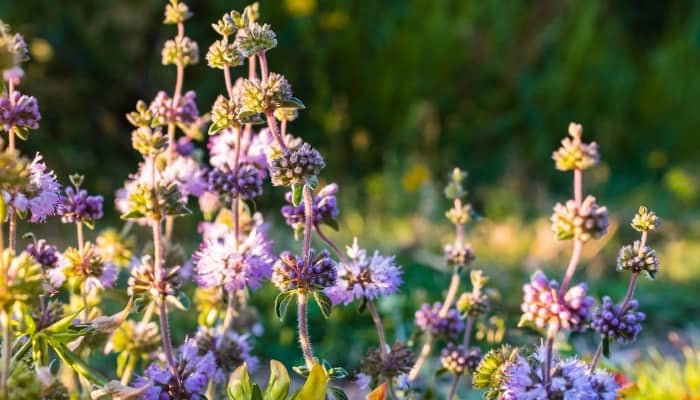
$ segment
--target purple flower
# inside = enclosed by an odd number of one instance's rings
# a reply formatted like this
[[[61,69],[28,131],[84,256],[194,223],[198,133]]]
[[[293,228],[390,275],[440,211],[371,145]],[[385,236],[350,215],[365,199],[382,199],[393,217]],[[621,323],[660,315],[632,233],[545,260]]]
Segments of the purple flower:
[[[144,376],[137,378],[133,384],[137,387],[142,387],[149,383],[153,384],[143,395],[143,400],[178,400],[182,399],[195,400],[200,399],[200,395],[205,391],[209,379],[214,377],[216,370],[216,361],[211,352],[201,355],[197,346],[192,340],[188,340],[180,347],[175,362],[176,366],[175,376],[169,367],[160,365],[155,362],[148,366],[144,372]]]
[[[38,154],[29,166],[29,184],[24,192],[11,194],[7,193],[3,193],[6,202],[20,212],[29,212],[30,215],[29,222],[34,223],[44,222],[48,216],[55,215],[60,201],[60,186],[56,180],[55,174],[51,171],[47,171],[47,167],[42,161],[42,156]]]
[[[335,304],[343,303],[348,304],[355,300],[364,299],[373,300],[381,296],[387,296],[396,292],[402,282],[402,269],[396,264],[393,256],[389,257],[382,256],[376,251],[371,257],[367,257],[366,250],[359,248],[357,239],[355,239],[352,247],[347,247],[347,253],[350,259],[349,264],[337,263],[337,279],[336,284],[325,291]]]
[[[443,304],[437,302],[432,305],[428,304],[423,304],[419,310],[415,314],[415,324],[422,330],[428,332],[435,336],[443,336],[449,339],[454,339],[464,328],[464,323],[460,317],[458,310],[451,308],[442,316],[440,312]]]
[[[312,208],[314,225],[317,225],[328,220],[334,220],[338,217],[339,213],[337,205],[336,194],[338,190],[337,184],[333,183],[324,187],[314,196]],[[281,211],[288,225],[296,230],[303,229],[305,221],[305,208],[303,201],[295,207],[292,203],[292,192],[287,192],[284,197],[288,204],[282,207]]]
[[[264,178],[267,174],[267,152],[273,142],[273,138],[268,129],[264,129],[255,136],[242,135],[241,142],[241,150],[239,156],[239,162],[253,165],[260,169]],[[210,163],[214,168],[223,169],[233,169],[233,162],[237,144],[237,135],[235,131],[227,129],[216,135],[210,137],[208,145],[210,156]]]
[[[62,216],[62,223],[75,223],[90,222],[101,219],[103,215],[103,196],[89,196],[86,190],[82,189],[78,189],[71,187],[65,187],[65,195],[58,207],[58,214]]]
[[[441,361],[442,367],[456,375],[461,375],[465,373],[475,371],[481,359],[481,353],[479,348],[473,348],[468,350],[462,345],[456,345],[453,343],[448,343],[448,345],[442,350],[440,359]]]
[[[283,252],[273,266],[272,282],[281,292],[302,288],[312,290],[324,289],[336,284],[337,274],[335,262],[330,258],[326,250],[321,251],[310,255],[310,264],[307,268],[305,261],[300,257],[296,256],[290,252]]]
[[[198,162],[193,157],[179,156],[174,159],[172,163],[168,165],[162,173],[162,178],[167,181],[176,182],[183,196],[190,195],[200,197],[205,191],[207,187],[205,170],[201,168]]]
[[[559,284],[554,280],[548,281],[546,275],[538,270],[531,278],[530,283],[523,285],[523,302],[521,306],[522,313],[521,323],[530,322],[539,328],[544,328],[551,325],[559,329],[581,330],[588,320],[590,309],[594,301],[592,297],[586,296],[587,286],[583,283],[569,288],[562,298],[559,297]]]
[[[45,269],[56,268],[58,261],[58,252],[56,247],[47,243],[45,239],[41,239],[30,243],[26,248],[26,252],[32,256],[36,262],[37,262]]]
[[[239,366],[246,362],[249,371],[253,371],[257,368],[258,362],[257,357],[251,355],[252,347],[249,341],[249,335],[240,335],[233,331],[229,331],[225,334],[222,334],[219,329],[200,327],[195,337],[194,341],[201,356],[211,353],[215,358],[217,368],[213,378],[216,383],[221,383],[225,381],[230,373],[231,373]]]
[[[181,97],[176,107],[173,107],[173,101],[167,93],[163,91],[159,91],[149,107],[157,124],[164,125],[171,123],[182,123],[188,125],[197,122],[199,118],[199,113],[195,102],[196,94],[194,91],[188,91]]]
[[[245,200],[251,199],[262,195],[263,176],[260,170],[254,166],[249,164],[244,164],[239,167],[236,175],[233,170],[225,169],[214,169],[209,172],[207,178],[208,185],[206,191],[217,193],[224,203],[230,204],[233,199],[238,196]]]
[[[38,129],[41,116],[38,107],[37,101],[34,97],[21,94],[20,92],[14,91],[11,97],[6,93],[0,94],[0,129],[9,132],[12,128],[27,129]]]
[[[631,301],[624,311],[621,310],[621,306],[614,303],[610,297],[604,296],[601,307],[594,311],[591,322],[591,327],[605,337],[613,339],[622,344],[635,341],[642,328],[641,322],[645,320],[645,314],[637,311],[638,303],[635,299]]]
[[[194,257],[196,274],[194,280],[200,286],[205,288],[222,286],[229,291],[247,288],[255,289],[260,287],[262,280],[270,277],[273,258],[271,254],[272,243],[261,230],[255,229],[237,245],[232,232],[220,239],[205,240]]]
[[[177,140],[175,148],[178,154],[183,157],[187,157],[191,155],[195,152],[195,147],[193,143],[191,138],[187,136],[182,136]]]

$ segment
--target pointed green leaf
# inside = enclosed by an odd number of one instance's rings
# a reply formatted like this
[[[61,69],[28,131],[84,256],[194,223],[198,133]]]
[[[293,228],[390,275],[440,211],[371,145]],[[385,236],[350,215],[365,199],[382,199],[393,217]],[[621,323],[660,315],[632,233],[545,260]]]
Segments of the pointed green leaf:
[[[321,290],[316,290],[312,292],[316,302],[319,306],[324,317],[328,319],[331,313],[333,304],[330,298]]]
[[[231,374],[227,388],[228,400],[252,400],[252,395],[253,391],[246,363],[240,366]]]
[[[290,377],[285,366],[277,360],[270,360],[270,376],[268,384],[263,397],[264,400],[282,400],[286,399],[289,390],[290,382]]]
[[[297,392],[293,398],[295,400],[324,400],[326,395],[328,379],[323,368],[319,363],[315,363],[312,368],[306,381],[302,388]]]
[[[305,109],[305,106],[301,100],[295,97],[291,97],[283,101],[279,102],[278,107],[279,108],[303,109]]]
[[[252,400],[263,400],[262,393],[260,387],[255,383],[253,383],[252,386]]]
[[[313,190],[315,190],[318,186],[319,183],[318,178],[317,176],[311,176],[306,179],[306,185]]]
[[[324,218],[322,221],[322,223],[328,226],[334,230],[335,231],[339,231],[339,224],[337,220],[333,218]]]
[[[302,196],[303,186],[298,184],[293,184],[292,187],[292,203],[295,207],[299,205],[300,204],[302,200]]]
[[[7,214],[7,208],[6,203],[3,196],[0,196],[0,226],[4,222]]]
[[[80,309],[69,315],[55,322],[48,327],[41,331],[53,334],[64,332],[73,324],[73,322],[83,310],[82,306]]]
[[[294,298],[296,294],[296,290],[291,290],[284,292],[280,293],[275,299],[275,312],[278,319],[283,320],[286,314],[287,309],[289,304]]]
[[[222,130],[226,128],[219,125],[220,124],[213,123],[209,126],[208,131],[208,135],[211,136],[216,134]]]
[[[63,343],[57,342],[52,338],[48,338],[49,343],[60,359],[72,369],[91,383],[101,387],[108,383],[107,379],[97,372],[93,370],[79,357],[68,349]]]
[[[82,222],[88,229],[93,230],[94,230],[95,226],[95,222],[92,220],[85,220]]]

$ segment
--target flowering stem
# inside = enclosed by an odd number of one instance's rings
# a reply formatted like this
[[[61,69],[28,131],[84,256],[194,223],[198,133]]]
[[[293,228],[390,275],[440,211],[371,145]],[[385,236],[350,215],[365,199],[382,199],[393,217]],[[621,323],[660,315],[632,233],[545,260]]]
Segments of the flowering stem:
[[[603,341],[604,339],[601,335],[601,341],[594,354],[591,361],[590,366],[589,372],[592,373],[595,371],[597,364],[598,363],[603,350]]]
[[[254,54],[253,56],[248,57],[249,75],[249,79],[255,79],[257,76],[256,62],[256,58]]]
[[[561,287],[559,293],[559,297],[563,298],[564,295],[579,263],[582,249],[583,243],[579,238],[574,239],[574,244],[572,254],[564,277],[562,281]]]
[[[259,61],[260,59],[261,80],[263,84],[267,82],[268,76],[268,66],[265,52],[262,52],[258,54]]]
[[[574,200],[577,207],[580,207],[582,203],[582,180],[583,174],[582,170],[578,168],[574,170]]]
[[[161,293],[161,298],[156,300],[158,303],[162,343],[167,363],[175,376],[176,374],[176,366],[174,360],[169,324],[167,313],[167,305],[165,295]],[[161,281],[164,275],[162,269],[162,237],[160,220],[153,220],[152,224],[154,244],[154,252],[156,283],[162,290],[163,283]]]
[[[266,113],[266,117],[269,129],[276,141],[282,151],[286,151],[288,149],[285,142],[283,137],[280,134],[277,123],[272,111]]]
[[[314,224],[314,228],[316,232],[319,237],[324,242],[334,251],[343,264],[349,265],[349,261],[343,252],[339,248],[336,243],[326,236],[323,232],[321,228],[318,224]]]
[[[414,381],[418,376],[422,367],[430,354],[432,350],[432,341],[433,341],[432,337],[427,337],[422,347],[419,355],[415,363],[410,371],[408,376],[410,381]]]
[[[544,366],[543,377],[544,385],[547,390],[551,380],[551,367],[553,355],[553,347],[554,341],[558,328],[554,325],[550,325],[547,333],[545,353],[545,361]]]
[[[311,369],[313,365],[314,361],[312,346],[308,330],[307,303],[308,302],[307,293],[303,290],[299,290],[297,295],[298,313],[298,322],[299,338],[300,344],[307,368]]]
[[[222,329],[222,335],[226,333],[230,327],[233,321],[233,317],[235,316],[236,312],[236,303],[234,293],[234,291],[230,291],[228,294],[228,299],[226,312],[224,318],[224,322],[223,320],[221,331]]]
[[[472,316],[468,316],[466,320],[466,325],[463,340],[463,345],[466,352],[469,352],[469,348],[472,329],[473,329],[474,319]],[[447,399],[452,400],[455,396],[458,386],[460,380],[462,376],[461,374],[454,376],[453,382]]]
[[[84,241],[83,226],[82,222],[76,222],[76,228],[78,247],[81,259],[84,258]],[[82,300],[84,313],[84,321],[88,321],[89,317],[89,304],[87,298],[87,292],[85,282],[80,284],[80,292]]]
[[[376,308],[374,301],[367,299],[366,302],[367,308],[369,311],[377,331],[378,336],[380,344],[380,352],[381,358],[385,361],[388,355],[389,349],[386,339],[384,328],[382,323],[381,318]]]
[[[460,281],[460,277],[456,268],[452,275],[451,281],[444,301],[440,310],[439,315],[441,317],[445,317],[456,297],[457,291],[459,289]]]
[[[303,185],[303,196],[305,211],[305,221],[303,245],[303,250],[304,268],[308,268],[310,261],[310,249],[313,226],[313,198],[311,188],[307,185]]]
[[[16,250],[16,215],[13,211],[9,211],[9,229],[8,248],[12,250],[14,253]]]
[[[7,310],[3,310],[0,314],[1,322],[3,330],[2,364],[1,365],[0,376],[2,380],[2,388],[5,399],[9,399],[9,393],[8,382],[10,371],[10,364],[11,358],[10,356],[12,344],[12,333],[11,318]]]

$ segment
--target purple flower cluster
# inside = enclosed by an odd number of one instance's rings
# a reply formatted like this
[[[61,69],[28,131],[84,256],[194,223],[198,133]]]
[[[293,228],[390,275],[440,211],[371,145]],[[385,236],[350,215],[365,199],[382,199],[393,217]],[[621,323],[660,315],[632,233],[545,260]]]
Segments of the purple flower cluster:
[[[604,296],[601,307],[595,310],[592,316],[591,327],[602,335],[609,338],[613,339],[622,344],[634,341],[642,329],[641,323],[646,317],[644,313],[637,311],[638,303],[635,299],[631,301],[624,311],[620,305],[615,304],[610,297]]]
[[[38,154],[29,166],[29,185],[23,192],[11,194],[5,192],[3,195],[6,202],[20,212],[30,212],[29,222],[34,223],[44,222],[47,217],[54,215],[57,211],[58,205],[61,199],[60,188],[53,171],[47,171],[47,167],[42,161],[42,156]]]
[[[178,154],[183,157],[187,157],[193,154],[195,150],[195,146],[190,137],[186,136],[182,136],[176,141],[175,149]]]
[[[255,289],[260,287],[261,281],[271,276],[273,258],[271,253],[272,249],[272,244],[261,229],[253,229],[240,243],[236,243],[235,237],[230,233],[219,239],[204,241],[199,250],[194,256],[195,269],[196,273],[194,279],[198,285],[205,288],[222,286],[229,291],[247,288]]]
[[[560,360],[554,356],[552,360],[552,375],[549,385],[544,385],[542,372],[545,355],[544,347],[540,347],[534,355],[528,359],[518,356],[506,365],[504,369],[501,399],[506,400],[513,400],[530,399],[537,400],[560,399],[597,400],[617,400],[617,384],[611,375],[601,370],[596,371],[592,375],[588,371],[588,366],[580,360],[574,359]]]
[[[157,124],[162,125],[173,123],[182,123],[188,125],[197,122],[199,118],[199,112],[195,102],[196,94],[194,91],[188,91],[179,99],[179,103],[173,108],[173,100],[165,91],[159,91],[154,99],[150,104],[149,108]]]
[[[337,283],[325,291],[335,304],[343,303],[348,304],[355,300],[365,299],[372,300],[381,296],[387,296],[396,292],[402,282],[402,270],[395,262],[395,258],[382,256],[376,251],[371,257],[367,257],[366,250],[359,248],[356,238],[352,247],[347,247],[347,253],[350,259],[349,264],[337,263]]]
[[[43,238],[37,241],[29,243],[25,250],[38,263],[45,269],[55,268],[59,260],[56,246],[48,244]]]
[[[297,148],[284,151],[271,160],[269,164],[269,172],[273,186],[285,186],[295,184],[304,184],[305,180],[318,175],[325,166],[325,162],[321,154],[308,143],[304,143]]]
[[[522,312],[521,323],[530,322],[539,328],[553,326],[559,329],[564,329],[581,330],[589,317],[590,309],[594,301],[592,297],[586,296],[587,286],[583,283],[569,288],[562,298],[558,297],[559,285],[555,280],[549,281],[543,272],[537,271],[531,278],[530,282],[523,286],[524,297],[521,307]]]
[[[87,221],[93,221],[101,219],[103,215],[103,197],[99,195],[95,196],[90,196],[85,189],[79,189],[71,187],[65,187],[65,194],[62,198],[62,202],[58,205],[58,214],[62,216],[62,223],[81,223]]]
[[[220,194],[218,195],[226,204],[230,204],[233,199],[238,196],[245,200],[251,199],[262,195],[263,189],[263,177],[260,171],[252,165],[248,164],[244,164],[239,167],[237,175],[231,170],[218,169],[213,169],[208,173],[207,180],[208,184],[207,191]]]
[[[0,94],[0,129],[4,130],[9,132],[12,128],[29,129],[38,129],[41,118],[36,98],[22,94],[15,90],[10,97],[7,93]]]
[[[337,184],[333,183],[324,187],[314,196],[312,208],[313,217],[313,221],[316,226],[326,220],[334,220],[338,217],[339,213],[337,205],[336,194],[338,190]],[[305,221],[305,208],[303,201],[295,207],[292,203],[292,193],[288,191],[285,195],[285,199],[289,204],[285,205],[281,208],[281,212],[284,217],[287,224],[295,230],[303,228]]]
[[[239,162],[244,163],[251,164],[259,168],[263,176],[267,176],[267,170],[268,166],[266,153],[272,144],[274,139],[268,129],[263,129],[256,135],[252,136],[244,135],[241,139],[241,151],[239,155]],[[213,167],[221,169],[233,169],[233,161],[236,150],[237,142],[237,135],[235,131],[227,129],[220,133],[210,137],[208,146],[210,157],[210,163]]]
[[[307,268],[303,259],[294,255],[290,252],[283,252],[275,263],[273,269],[272,281],[282,292],[300,288],[313,290],[320,289],[324,289],[335,285],[337,278],[336,264],[329,256],[327,250],[323,250],[317,253],[312,253],[310,259],[310,264]]]
[[[473,348],[468,350],[462,345],[456,345],[453,343],[449,343],[441,352],[441,364],[444,369],[457,375],[461,375],[468,372],[473,372],[476,368],[481,360],[481,352],[479,348]]]
[[[440,312],[443,304],[437,302],[432,305],[428,304],[423,304],[419,310],[415,314],[415,324],[422,330],[436,336],[442,336],[451,339],[455,339],[464,328],[464,323],[460,317],[458,310],[451,307],[443,317]]]
[[[201,355],[197,346],[191,341],[186,341],[179,349],[175,363],[176,369],[175,374],[166,366],[162,366],[155,362],[148,366],[144,372],[144,376],[137,378],[135,382],[135,387],[142,387],[149,383],[153,384],[142,395],[144,400],[198,400],[206,389],[209,379],[214,377],[216,370],[216,361],[211,352]]]
[[[200,327],[195,337],[194,342],[198,349],[200,357],[210,352],[214,356],[216,363],[216,370],[213,378],[216,383],[223,383],[231,372],[244,363],[247,365],[249,372],[257,369],[258,361],[257,357],[251,355],[252,347],[249,341],[249,335],[240,335],[233,331],[223,334],[217,329]]]

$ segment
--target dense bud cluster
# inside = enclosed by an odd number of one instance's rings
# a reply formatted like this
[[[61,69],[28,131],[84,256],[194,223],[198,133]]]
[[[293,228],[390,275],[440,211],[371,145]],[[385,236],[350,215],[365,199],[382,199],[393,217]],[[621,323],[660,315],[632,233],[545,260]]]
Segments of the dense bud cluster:
[[[639,303],[635,300],[631,300],[626,308],[623,311],[620,305],[615,304],[609,296],[605,296],[601,306],[593,312],[591,323],[591,327],[603,336],[617,341],[622,344],[634,341],[643,328],[641,324],[645,319],[645,314],[641,312],[637,311]]]
[[[650,210],[643,206],[640,206],[639,210],[635,215],[630,225],[636,230],[640,232],[647,232],[655,230],[659,225],[661,221],[657,216],[654,211]]]
[[[217,193],[220,199],[225,204],[230,204],[234,198],[239,197],[244,200],[252,199],[261,195],[263,191],[263,187],[262,177],[260,171],[252,165],[244,164],[239,167],[236,177],[234,171],[219,169],[218,168],[210,170],[207,177],[208,185],[207,191]]]
[[[22,94],[15,90],[11,95],[3,92],[0,96],[0,130],[17,134],[22,137],[26,137],[25,131],[38,129],[41,116],[36,98]]]
[[[458,245],[448,244],[444,246],[444,258],[448,266],[457,267],[466,266],[471,264],[476,258],[476,257],[470,245]]]
[[[562,298],[559,297],[559,285],[555,280],[549,281],[544,273],[537,271],[528,283],[523,286],[524,297],[521,309],[523,313],[520,324],[531,323],[540,328],[553,327],[560,329],[580,330],[584,328],[584,324],[588,321],[590,309],[594,301],[592,297],[586,295],[587,289],[585,283],[569,288]]]
[[[415,324],[423,331],[430,333],[431,335],[444,337],[450,339],[455,339],[464,328],[464,323],[456,309],[452,308],[447,311],[443,317],[440,313],[443,304],[437,302],[432,305],[428,304],[423,304],[419,310],[415,314]]]
[[[381,348],[370,348],[362,361],[361,366],[362,372],[376,379],[385,378],[394,378],[409,371],[415,360],[414,354],[409,346],[402,342],[396,342],[387,353],[383,357]]]
[[[206,59],[209,67],[219,69],[228,68],[238,66],[243,64],[244,60],[235,43],[231,43],[226,40],[217,40],[210,46],[206,55]]]
[[[316,177],[325,166],[325,162],[321,154],[308,143],[304,143],[300,147],[293,149],[284,151],[271,160],[269,170],[273,186],[288,186],[296,184],[305,184],[307,180]]]
[[[461,375],[474,372],[481,359],[481,352],[478,347],[467,350],[463,345],[457,345],[450,343],[440,352],[440,359],[442,367],[446,370],[457,375]]]
[[[555,162],[557,170],[568,171],[576,169],[582,170],[590,168],[598,164],[600,159],[598,144],[594,142],[587,144],[581,141],[583,129],[580,124],[572,123],[569,126],[569,134],[571,138],[564,138],[561,142],[561,147],[553,153],[552,157]]]
[[[149,106],[150,114],[152,118],[151,122],[151,126],[158,125],[166,125],[172,123],[180,123],[188,125],[196,123],[199,119],[199,112],[196,103],[196,93],[191,90],[185,93],[179,99],[178,104],[173,104],[173,99],[165,91],[159,91],[154,99]]]
[[[659,261],[656,254],[656,251],[647,245],[642,246],[641,241],[636,241],[632,244],[621,247],[617,259],[617,269],[620,271],[630,271],[634,273],[646,273],[649,278],[654,279],[659,269]]]
[[[552,226],[552,230],[558,240],[562,240],[574,238],[585,242],[591,239],[597,239],[607,233],[608,225],[608,212],[606,206],[599,206],[594,196],[587,196],[583,201],[580,207],[576,205],[576,201],[570,200],[564,204],[558,203],[554,206],[553,214],[551,218]]]
[[[199,49],[197,43],[188,37],[185,36],[172,39],[165,42],[161,53],[163,65],[176,65],[185,67],[191,65],[197,64],[199,61]]]
[[[333,286],[336,282],[337,274],[335,263],[329,256],[327,251],[323,250],[316,253],[312,253],[309,267],[305,266],[304,260],[289,252],[283,252],[273,266],[272,282],[283,292],[296,289],[315,290],[322,289]]]
[[[62,222],[67,223],[79,223],[86,222],[90,223],[97,220],[101,219],[103,215],[103,197],[99,195],[95,196],[90,196],[85,189],[74,188],[69,186],[65,188],[65,195],[62,199],[62,203],[59,204],[58,213],[62,218]]]
[[[339,213],[337,205],[336,194],[339,187],[335,184],[331,184],[324,187],[315,194],[313,198],[312,212],[313,216],[313,224],[316,225],[334,220],[338,217]],[[285,199],[288,204],[284,205],[280,210],[285,219],[286,223],[296,231],[302,231],[305,221],[305,206],[302,201],[299,205],[295,206],[292,203],[292,192],[285,193]]]
[[[243,29],[238,30],[236,37],[236,44],[243,56],[248,57],[263,53],[277,46],[276,34],[271,28],[269,24],[265,24],[261,25],[256,22],[251,23]]]
[[[138,297],[145,296],[149,296],[155,300],[163,296],[175,295],[183,283],[180,273],[180,267],[169,268],[163,270],[163,275],[160,279],[156,279],[156,270],[153,258],[149,255],[144,255],[141,260],[140,263],[132,268],[128,283],[127,293],[131,296]]]

